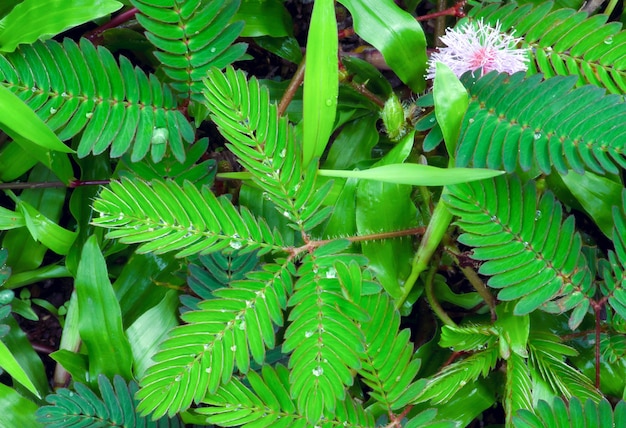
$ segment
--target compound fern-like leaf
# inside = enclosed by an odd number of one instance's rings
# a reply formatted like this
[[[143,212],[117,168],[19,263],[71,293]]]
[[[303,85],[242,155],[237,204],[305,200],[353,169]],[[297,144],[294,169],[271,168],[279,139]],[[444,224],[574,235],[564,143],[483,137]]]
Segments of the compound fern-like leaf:
[[[408,387],[417,374],[421,366],[421,360],[414,358],[414,349],[410,341],[410,331],[406,329],[399,332],[400,322],[400,315],[387,294],[380,293],[362,298],[361,304],[371,318],[359,324],[363,333],[366,345],[361,368],[358,372],[364,383],[370,387],[369,395],[386,408],[389,414],[394,408],[394,403]]]
[[[336,254],[349,243],[339,241],[322,247],[304,257],[298,270],[294,294],[289,300],[289,306],[293,307],[289,315],[289,323],[282,349],[283,353],[292,353],[289,360],[291,393],[296,399],[298,410],[305,415],[309,423],[313,424],[321,418],[325,411],[334,413],[338,403],[345,400],[346,388],[353,384],[354,376],[353,370],[361,369],[361,359],[363,335],[356,325],[356,321],[367,321],[367,315],[356,303],[360,297],[362,284],[362,267],[366,261],[363,257],[349,254]]]
[[[577,355],[577,351],[566,345],[562,344],[559,337],[550,333],[542,332],[533,332],[529,340],[529,356],[528,365],[533,373],[533,377],[543,379],[551,387],[554,394],[568,397],[577,397],[581,399],[590,399],[598,403],[603,396],[594,386],[589,378],[565,362],[565,357]]]
[[[479,270],[481,274],[491,276],[487,285],[500,289],[498,299],[506,301],[520,299],[515,308],[515,314],[526,314],[542,306],[546,309],[546,302],[558,303],[558,308],[561,312],[574,308],[587,298],[585,292],[592,287],[592,279],[582,252],[582,239],[575,231],[574,218],[569,216],[564,222],[562,208],[551,193],[544,194],[539,202],[533,181],[523,186],[516,176],[502,176],[493,179],[452,186],[445,198],[451,212],[459,217],[457,223],[464,232],[459,238],[459,242],[474,248],[472,258],[484,261]]]
[[[37,420],[49,428],[64,428],[70,426],[93,427],[138,427],[142,426],[175,427],[181,427],[185,426],[176,418],[171,419],[165,418],[153,422],[142,416],[136,411],[137,401],[134,396],[138,389],[137,385],[134,381],[127,385],[121,376],[115,376],[113,384],[103,375],[99,375],[98,380],[100,397],[83,384],[76,382],[74,386],[75,392],[65,388],[58,389],[55,394],[46,396],[46,401],[52,405],[40,407],[36,412]]]
[[[468,15],[475,19],[480,19],[492,25],[500,21],[503,31],[513,30],[516,37],[523,37],[530,50],[532,59],[530,63],[531,73],[541,73],[548,77],[559,75],[577,75],[577,85],[591,84],[606,89],[612,93],[621,94],[626,92],[626,59],[622,53],[626,45],[626,31],[621,30],[622,24],[618,22],[606,23],[609,15],[599,14],[589,17],[586,13],[567,8],[552,10],[554,2],[542,2],[533,7],[531,3],[519,7],[515,3],[503,4],[487,3],[487,7],[474,7]]]
[[[626,131],[626,123],[618,118],[626,114],[626,103],[617,95],[605,95],[604,91],[591,85],[573,89],[576,77],[555,77],[542,81],[542,75],[534,75],[528,78],[522,73],[517,73],[512,76],[492,72],[477,80],[466,75],[464,82],[471,96],[471,101],[464,119],[456,155],[456,165],[463,167],[472,164],[475,168],[484,167],[512,172],[519,168],[526,171],[535,166],[547,175],[554,169],[563,174],[571,169],[581,174],[587,169],[600,174],[607,172],[615,174],[619,171],[615,164],[626,168],[625,149],[623,136]]]
[[[242,43],[233,44],[243,29],[244,22],[229,23],[239,8],[239,0],[189,0],[185,1],[175,0],[164,1],[146,0],[131,0],[132,4],[138,9],[137,20],[146,30],[146,38],[160,50],[154,54],[162,64],[164,73],[173,80],[172,87],[186,99],[200,94],[202,86],[201,80],[205,78],[210,67],[223,68],[238,59],[245,53],[246,45]]]
[[[274,325],[283,325],[283,311],[287,304],[287,298],[292,292],[291,273],[296,270],[292,262],[284,261],[283,265],[265,264],[262,270],[248,273],[246,279],[232,282],[228,288],[219,289],[213,292],[214,298],[198,303],[199,310],[184,313],[181,318],[188,323],[173,330],[154,358],[155,364],[149,368],[140,383],[142,387],[137,396],[141,401],[139,408],[143,413],[153,413],[156,418],[166,414],[172,415],[187,408],[194,402],[198,403],[209,393],[215,393],[221,384],[229,382],[236,366],[241,373],[247,373],[250,367],[250,355],[258,365],[264,362],[266,348],[272,349],[275,345]]]
[[[219,288],[226,287],[230,282],[243,279],[247,273],[253,270],[259,262],[256,253],[238,254],[236,251],[229,254],[225,254],[220,252],[215,252],[210,254],[199,256],[198,260],[188,265],[188,270],[187,283],[194,295],[181,295],[180,299],[184,306],[181,310],[185,311],[189,309],[198,309],[197,304],[200,300],[208,299],[213,297],[213,292]]]
[[[613,240],[615,251],[609,251],[609,262],[600,264],[600,269],[604,281],[603,294],[607,296],[611,306],[622,318],[626,318],[626,291],[624,288],[626,281],[626,191],[622,191],[622,203],[620,207],[613,207]]]
[[[583,405],[578,397],[572,397],[567,403],[557,396],[551,404],[541,400],[533,411],[521,409],[513,419],[513,425],[517,428],[551,428],[556,426],[560,427],[593,428],[597,427],[618,428],[626,425],[626,402],[620,401],[613,409],[608,400],[604,399],[597,404],[588,398]]]
[[[207,189],[199,190],[192,184],[186,181],[181,187],[174,181],[155,180],[151,182],[139,180],[124,179],[111,182],[109,188],[103,188],[92,207],[101,215],[91,220],[94,225],[111,228],[106,237],[119,239],[123,243],[144,243],[139,247],[138,252],[153,252],[159,254],[177,250],[177,256],[182,257],[226,249],[230,250],[253,251],[258,249],[260,253],[283,250],[283,241],[279,234],[271,230],[265,221],[256,219],[244,206],[237,210],[230,200],[224,196],[218,198]]]
[[[319,208],[330,189],[330,182],[320,188],[315,189],[316,165],[312,165],[303,172],[301,150],[294,136],[294,130],[285,117],[278,117],[276,104],[270,103],[268,89],[260,85],[254,76],[248,81],[244,73],[229,67],[224,74],[215,68],[211,70],[205,84],[204,93],[211,117],[224,137],[228,140],[227,147],[237,156],[239,161],[252,176],[252,180],[263,190],[265,195],[290,221],[295,230],[308,231],[324,220],[332,212],[332,207]]]
[[[260,375],[252,371],[248,373],[247,380],[250,386],[246,386],[235,377],[228,383],[220,387],[215,394],[207,395],[203,402],[209,406],[196,409],[196,413],[208,416],[206,422],[228,427],[249,424],[259,428],[266,427],[281,428],[302,428],[311,426],[303,414],[299,412],[296,404],[290,394],[289,372],[284,366],[278,365],[274,368],[264,365]],[[347,397],[335,407],[335,413],[323,415],[314,425],[326,427],[326,426],[371,427],[375,426],[373,418],[364,411],[362,407]]]
[[[83,132],[76,151],[80,157],[101,153],[110,148],[111,157],[118,157],[132,149],[132,161],[141,160],[150,150],[156,162],[162,158],[168,145],[177,159],[183,161],[185,156],[183,141],[189,143],[194,140],[194,132],[189,122],[177,108],[176,98],[172,92],[152,75],[147,75],[123,56],[116,61],[110,51],[101,46],[97,48],[85,39],[81,39],[80,46],[68,38],[61,44],[53,40],[22,46],[17,51],[0,57],[0,81],[26,102],[58,135],[60,139],[67,140]]]

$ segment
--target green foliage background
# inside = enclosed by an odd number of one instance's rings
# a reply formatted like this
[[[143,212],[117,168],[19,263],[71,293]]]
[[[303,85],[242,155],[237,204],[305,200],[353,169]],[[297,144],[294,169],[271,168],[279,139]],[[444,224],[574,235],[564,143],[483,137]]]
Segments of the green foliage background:
[[[425,80],[428,38],[415,16],[426,10],[414,0],[406,11],[391,0],[316,0],[305,44],[295,38],[287,6],[281,0],[108,0],[48,2],[25,0],[0,10],[0,127],[7,136],[0,144],[0,179],[4,193],[0,210],[0,349],[2,426],[266,426],[443,427],[466,426],[501,409],[505,427],[624,426],[626,290],[626,193],[624,189],[625,35],[620,22],[574,10],[581,5],[546,2],[473,2],[463,22],[480,20],[522,38],[530,60],[526,74],[467,73],[459,79],[439,65],[433,86]],[[416,98],[401,103],[386,77],[366,61],[342,55],[336,34],[338,11],[351,14],[356,34],[373,46]],[[242,71],[251,55],[241,37],[291,62],[306,61],[302,93]],[[41,359],[11,313],[37,321],[33,305],[43,307],[64,324],[60,349],[50,354],[58,366],[50,383]],[[30,285],[65,278],[73,284],[73,293],[62,309],[29,295]],[[115,12],[133,22],[73,38],[60,36],[83,32],[85,22],[107,22]],[[221,152],[234,161],[217,163],[206,155]]]

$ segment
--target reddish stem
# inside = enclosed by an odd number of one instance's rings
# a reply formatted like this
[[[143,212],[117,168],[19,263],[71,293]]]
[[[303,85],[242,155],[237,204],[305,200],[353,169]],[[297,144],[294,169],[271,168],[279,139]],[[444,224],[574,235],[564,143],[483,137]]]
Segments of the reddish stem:
[[[135,14],[138,12],[138,8],[133,7],[128,10],[119,14],[106,23],[102,25],[90,32],[84,36],[94,44],[98,45],[101,40],[102,33],[106,30],[116,27],[134,18]]]
[[[416,21],[424,21],[436,18],[442,16],[453,16],[459,18],[465,17],[466,15],[464,8],[467,2],[466,0],[461,0],[453,6],[449,8],[442,11],[436,12],[418,17],[416,17]]]

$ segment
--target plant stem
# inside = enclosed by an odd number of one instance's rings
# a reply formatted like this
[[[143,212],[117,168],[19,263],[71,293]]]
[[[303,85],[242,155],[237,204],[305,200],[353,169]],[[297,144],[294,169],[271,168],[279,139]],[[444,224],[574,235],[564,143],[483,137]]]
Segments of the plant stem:
[[[0,183],[0,190],[15,190],[30,189],[53,188],[63,188],[61,187],[75,188],[84,186],[99,185],[105,185],[110,183],[110,180],[87,180],[83,181],[79,180],[74,180],[67,184],[60,182],[22,182]]]
[[[128,10],[119,14],[106,23],[86,34],[85,37],[93,43],[97,44],[102,34],[105,30],[113,28],[118,26],[134,18],[135,14],[138,12],[138,8],[133,7]]]
[[[468,2],[465,0],[463,0],[458,2],[453,6],[444,10],[439,11],[434,13],[421,16],[416,18],[417,21],[424,21],[436,18],[448,16],[453,16],[459,18],[465,17],[466,15],[464,8]]]
[[[496,300],[484,283],[480,278],[475,270],[468,266],[462,266],[457,256],[460,252],[457,246],[454,243],[446,245],[449,249],[449,253],[453,258],[454,261],[460,269],[463,274],[473,287],[488,305],[490,310],[492,322],[496,320],[496,311],[495,313]]]
[[[282,97],[279,104],[277,111],[279,116],[283,116],[288,106],[292,100],[298,88],[302,84],[304,77],[306,57],[303,58]]]
[[[442,199],[447,192],[447,188],[443,187],[442,195],[436,206],[423,238],[413,260],[411,273],[407,279],[403,288],[403,294],[396,303],[396,308],[400,308],[404,303],[415,284],[419,276],[427,267],[433,255],[439,246],[448,228],[453,217],[445,205]]]
[[[456,327],[456,323],[452,320],[442,307],[438,301],[435,296],[434,289],[434,277],[437,271],[438,267],[438,263],[432,263],[432,265],[428,272],[425,283],[425,294],[428,302],[431,308],[436,315],[444,324],[449,326]]]
[[[415,228],[389,232],[383,232],[349,237],[320,240],[310,240],[305,245],[295,248],[290,248],[289,251],[291,257],[295,257],[301,253],[307,251],[312,251],[317,248],[328,243],[335,241],[338,239],[345,239],[353,243],[358,242],[374,240],[390,239],[395,238],[413,235],[425,234],[425,227],[419,227]]]

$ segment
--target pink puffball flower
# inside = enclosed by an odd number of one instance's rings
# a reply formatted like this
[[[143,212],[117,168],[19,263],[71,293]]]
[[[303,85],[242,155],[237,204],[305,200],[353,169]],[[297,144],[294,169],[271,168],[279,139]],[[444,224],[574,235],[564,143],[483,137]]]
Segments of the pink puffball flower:
[[[481,20],[477,22],[467,23],[456,28],[448,28],[445,35],[440,38],[446,46],[431,55],[429,62],[426,78],[431,80],[435,75],[435,63],[441,62],[448,66],[458,77],[468,71],[474,72],[478,69],[482,69],[482,75],[495,71],[511,74],[527,70],[528,57],[527,49],[517,49],[517,44],[523,39],[501,32],[500,22],[496,24],[495,28],[485,24]]]

